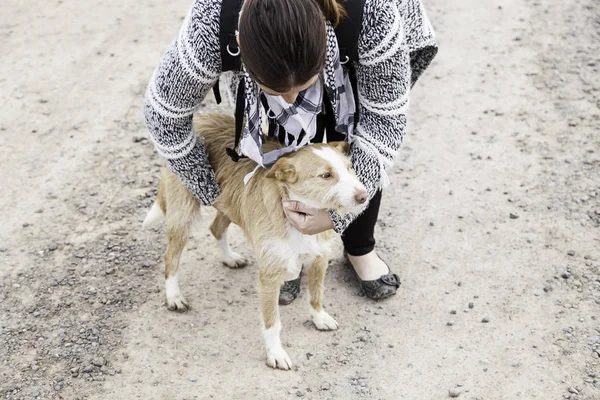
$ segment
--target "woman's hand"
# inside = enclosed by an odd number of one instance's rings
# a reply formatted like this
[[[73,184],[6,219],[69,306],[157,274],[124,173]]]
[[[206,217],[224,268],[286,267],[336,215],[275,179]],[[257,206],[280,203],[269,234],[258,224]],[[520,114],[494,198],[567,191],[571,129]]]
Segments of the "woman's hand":
[[[311,235],[317,234],[334,228],[333,222],[327,210],[320,210],[305,206],[303,203],[296,201],[284,201],[283,206],[286,216],[292,225],[299,231],[304,234]]]

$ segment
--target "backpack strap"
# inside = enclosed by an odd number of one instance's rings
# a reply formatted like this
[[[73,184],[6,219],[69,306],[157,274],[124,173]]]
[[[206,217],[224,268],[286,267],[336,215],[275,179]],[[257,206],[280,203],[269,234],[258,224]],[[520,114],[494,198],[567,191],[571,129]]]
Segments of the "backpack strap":
[[[238,27],[239,14],[242,6],[243,0],[222,0],[220,18],[220,30],[219,34],[221,63],[221,72],[237,70],[241,69],[240,52],[236,37],[236,31]],[[213,91],[217,104],[221,104],[221,98],[218,79],[213,87]]]
[[[220,16],[220,34],[219,32],[222,72],[235,70],[239,70],[241,67],[240,57],[239,56],[240,52],[235,33],[238,27],[239,14],[242,6],[243,0],[222,0],[222,6]]]
[[[362,19],[365,0],[348,0],[344,2],[344,7],[347,13],[346,18],[342,19],[338,26],[335,29],[336,35],[338,42],[338,46],[340,50],[340,61],[344,66],[350,62],[358,62],[358,44],[359,36],[362,25]]]
[[[349,76],[353,91],[356,108],[354,116],[354,123],[355,127],[359,120],[359,105],[356,71],[353,63],[358,61],[358,42],[362,24],[362,20],[365,0],[348,0],[343,3],[347,14],[338,25],[335,30],[340,56],[340,62],[348,71]],[[336,136],[335,125],[335,117],[331,108],[331,104],[325,93],[324,96],[324,115],[324,123],[318,125],[318,135],[323,136],[325,130]],[[328,104],[329,110],[326,109]]]
[[[238,162],[240,158],[248,158],[245,156],[240,156],[237,151],[241,139],[242,133],[245,104],[245,89],[244,80],[241,78],[238,88],[236,101],[235,120],[235,140],[233,148],[226,148],[226,152],[229,156],[234,162]]]

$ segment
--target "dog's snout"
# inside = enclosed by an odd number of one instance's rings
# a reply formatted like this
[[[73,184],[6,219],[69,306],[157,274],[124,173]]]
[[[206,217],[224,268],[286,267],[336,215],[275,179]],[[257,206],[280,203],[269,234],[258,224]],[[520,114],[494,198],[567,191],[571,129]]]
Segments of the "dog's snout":
[[[360,204],[364,204],[367,200],[368,198],[368,193],[363,189],[357,189],[355,192],[354,199],[355,197],[356,202]]]

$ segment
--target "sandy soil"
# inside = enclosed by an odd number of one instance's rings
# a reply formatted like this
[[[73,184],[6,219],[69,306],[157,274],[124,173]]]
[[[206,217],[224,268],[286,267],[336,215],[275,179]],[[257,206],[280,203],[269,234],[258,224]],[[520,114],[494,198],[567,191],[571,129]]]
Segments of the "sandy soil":
[[[164,305],[161,256],[165,249],[162,227],[145,232],[139,225],[154,197],[160,161],[149,142],[141,114],[144,88],[161,54],[175,34],[190,1],[3,1],[0,5],[0,137],[2,181],[0,239],[0,399],[271,399],[304,397],[310,399],[444,399],[455,390],[461,399],[600,399],[600,32],[600,13],[597,0],[571,2],[447,0],[431,0],[426,3],[439,38],[440,54],[412,94],[411,128],[384,197],[378,230],[379,250],[404,280],[396,297],[378,304],[361,297],[338,252],[327,277],[326,306],[342,326],[336,333],[317,332],[312,326],[303,300],[282,309],[283,340],[298,368],[292,372],[274,371],[265,366],[255,290],[256,264],[237,229],[232,243],[253,262],[243,271],[221,267],[207,227],[214,212],[208,208],[182,260],[182,290],[193,308],[185,314],[170,313]],[[205,109],[226,111],[207,99]]]

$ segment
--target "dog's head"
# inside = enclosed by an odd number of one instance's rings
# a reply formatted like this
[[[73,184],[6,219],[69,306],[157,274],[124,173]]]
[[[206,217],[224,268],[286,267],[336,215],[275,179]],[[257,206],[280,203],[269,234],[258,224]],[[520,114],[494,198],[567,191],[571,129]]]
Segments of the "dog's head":
[[[333,209],[341,213],[358,212],[365,206],[368,199],[367,191],[357,177],[351,166],[349,155],[350,145],[345,142],[334,142],[327,144],[316,144],[303,147],[295,153],[280,158],[268,172],[267,177],[278,181],[287,188],[290,199],[299,201],[310,207],[321,209]]]

